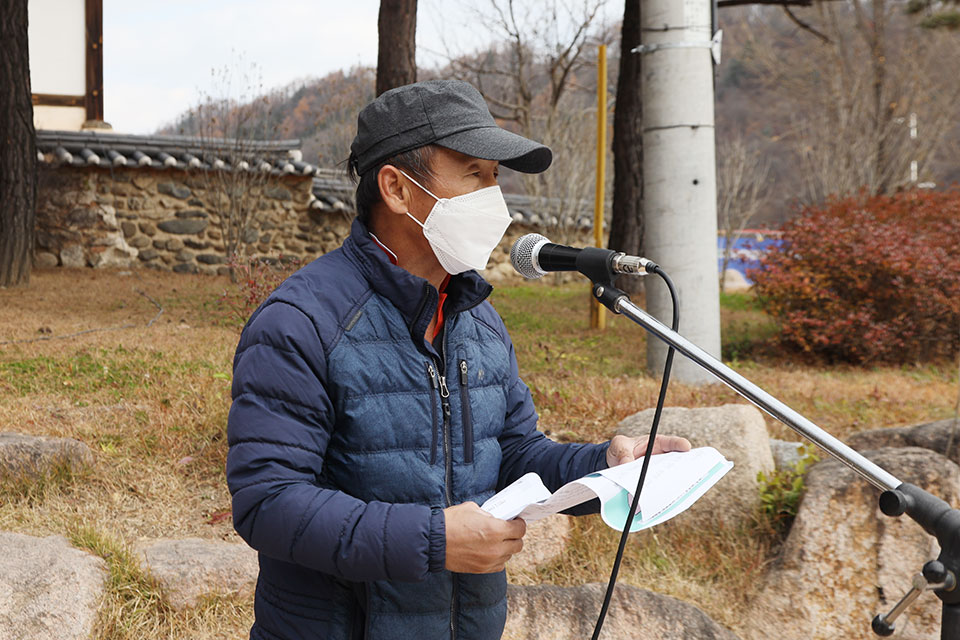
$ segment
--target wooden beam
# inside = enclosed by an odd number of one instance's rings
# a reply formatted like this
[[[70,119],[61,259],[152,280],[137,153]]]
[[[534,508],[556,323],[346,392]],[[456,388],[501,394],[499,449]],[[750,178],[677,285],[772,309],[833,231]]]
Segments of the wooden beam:
[[[87,120],[103,121],[103,56],[102,19],[103,15],[102,0],[85,0],[86,46],[86,90],[85,103]]]
[[[78,95],[40,94],[34,93],[32,96],[32,105],[48,106],[71,107],[83,107],[86,105],[87,95]]]

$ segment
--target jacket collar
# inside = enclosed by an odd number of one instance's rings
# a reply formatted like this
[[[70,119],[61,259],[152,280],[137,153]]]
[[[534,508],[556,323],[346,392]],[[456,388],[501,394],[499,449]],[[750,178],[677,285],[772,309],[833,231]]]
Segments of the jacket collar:
[[[359,219],[354,219],[350,234],[343,245],[345,251],[354,261],[375,292],[389,300],[401,313],[413,331],[418,329],[421,337],[436,310],[438,299],[438,292],[428,281],[392,264],[385,252],[376,245],[367,228]],[[447,299],[445,313],[452,316],[480,304],[492,292],[492,286],[473,270],[451,277],[446,289]]]

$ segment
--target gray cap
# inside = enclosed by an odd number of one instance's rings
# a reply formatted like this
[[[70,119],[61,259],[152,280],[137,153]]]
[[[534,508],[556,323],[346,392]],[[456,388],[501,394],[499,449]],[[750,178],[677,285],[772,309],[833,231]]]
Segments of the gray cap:
[[[358,174],[363,174],[388,158],[425,145],[434,144],[477,158],[499,161],[502,165],[521,172],[538,173],[547,169],[552,161],[552,153],[548,147],[501,128],[497,125],[480,93],[468,83],[454,80],[430,80],[403,86],[385,92],[361,110],[358,119],[358,132],[351,146],[351,159]]]

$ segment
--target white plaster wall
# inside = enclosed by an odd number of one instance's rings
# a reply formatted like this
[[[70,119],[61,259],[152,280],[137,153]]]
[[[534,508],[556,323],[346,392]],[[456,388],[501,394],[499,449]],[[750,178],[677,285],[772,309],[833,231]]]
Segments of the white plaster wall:
[[[86,118],[86,111],[84,107],[62,107],[34,105],[34,125],[36,129],[56,130],[79,131]]]
[[[40,94],[86,95],[85,58],[86,45],[85,26],[85,0],[28,0],[28,30],[31,84],[32,92]]]

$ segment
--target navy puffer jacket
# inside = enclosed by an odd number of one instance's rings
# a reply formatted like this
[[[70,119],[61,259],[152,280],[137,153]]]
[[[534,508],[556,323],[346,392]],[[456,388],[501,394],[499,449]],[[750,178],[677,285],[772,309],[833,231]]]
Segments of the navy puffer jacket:
[[[260,555],[260,574],[256,591],[253,639],[493,639],[501,636],[506,613],[504,572],[479,576],[445,571],[445,507],[467,501],[481,502],[528,471],[538,471],[550,489],[604,466],[606,445],[563,445],[552,442],[536,430],[537,418],[528,389],[519,378],[513,347],[502,320],[485,299],[492,288],[474,272],[452,277],[447,288],[444,329],[433,345],[422,337],[438,303],[438,291],[427,282],[392,264],[358,220],[344,245],[295,273],[253,314],[244,330],[234,360],[233,403],[229,416],[227,473],[236,530]]]

